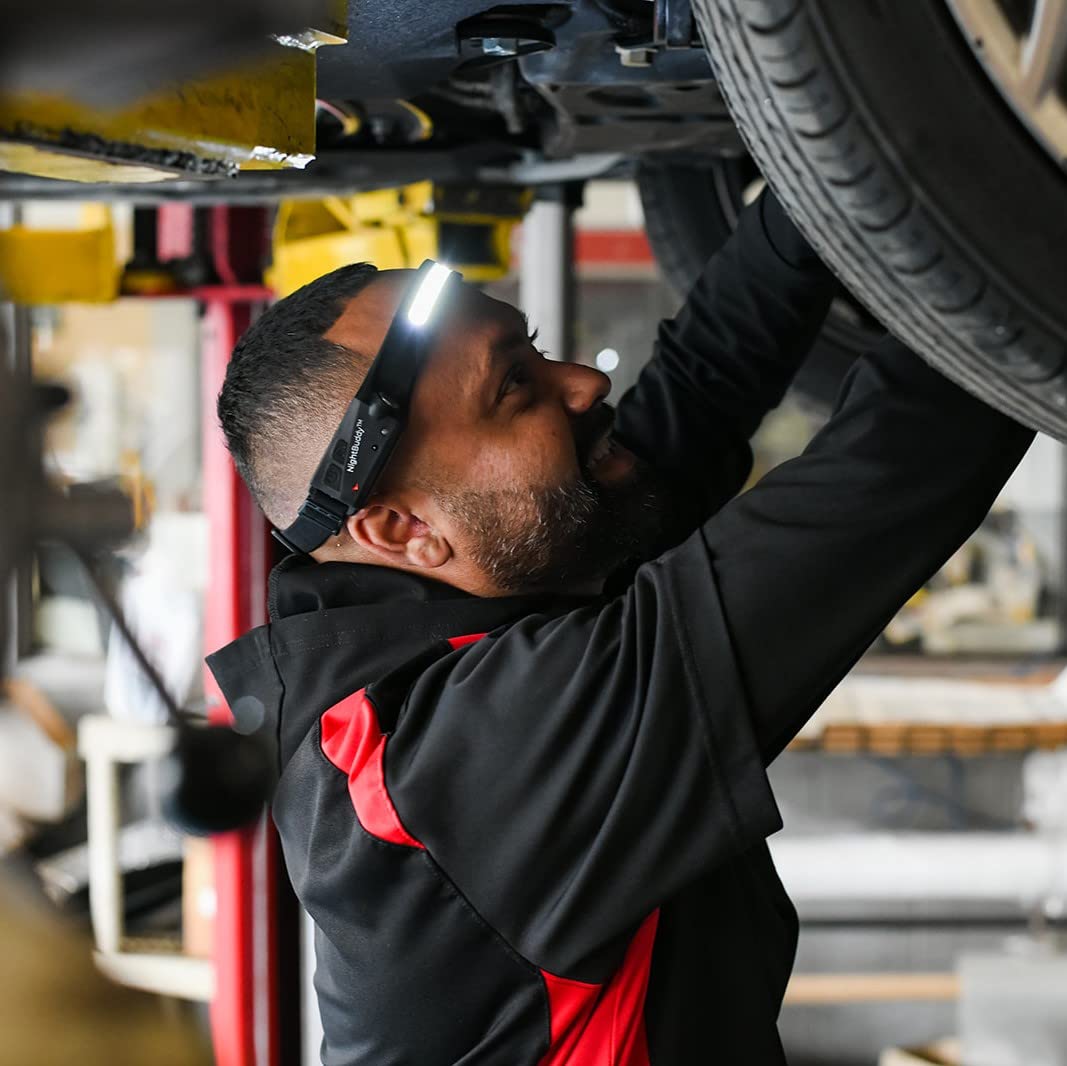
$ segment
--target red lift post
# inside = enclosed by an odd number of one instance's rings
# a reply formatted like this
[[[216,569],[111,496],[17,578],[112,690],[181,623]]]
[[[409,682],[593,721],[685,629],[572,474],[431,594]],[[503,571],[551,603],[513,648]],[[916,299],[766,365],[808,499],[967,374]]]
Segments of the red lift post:
[[[214,408],[233,346],[271,294],[259,282],[267,246],[268,220],[265,208],[212,207],[209,230],[211,258],[221,284],[208,284],[186,293],[202,301],[203,315],[201,346],[203,507],[208,517],[210,570],[205,607],[205,652],[210,652],[267,620],[267,579],[273,558],[268,525],[254,504],[225,447]],[[279,1066],[282,1059],[279,949],[280,932],[279,898],[280,851],[274,827],[266,817],[258,825],[214,838],[216,907],[214,961],[217,985],[210,1015],[217,1066]],[[205,670],[205,688],[212,722],[230,722],[230,711],[210,672]],[[161,207],[161,225],[172,224]]]

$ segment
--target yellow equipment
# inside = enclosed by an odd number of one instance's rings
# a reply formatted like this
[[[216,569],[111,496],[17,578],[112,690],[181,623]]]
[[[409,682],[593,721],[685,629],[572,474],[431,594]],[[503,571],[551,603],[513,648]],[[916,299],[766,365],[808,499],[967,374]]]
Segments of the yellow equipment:
[[[81,211],[82,229],[38,229],[22,225],[0,230],[0,291],[3,299],[26,305],[53,304],[67,302],[108,302],[118,297],[120,273],[110,209],[104,204],[86,204]]]
[[[285,201],[280,205],[273,237],[273,262],[266,274],[267,284],[281,297],[342,265],[367,260],[382,269],[416,267],[426,258],[433,258],[461,271],[469,281],[490,281],[504,276],[509,269],[511,232],[531,205],[532,190],[513,186],[450,186],[427,181],[399,187],[313,201]]]
[[[241,169],[272,169],[305,166],[315,155],[316,50],[319,45],[343,43],[344,19],[339,0],[330,4],[338,13],[336,20],[326,19],[330,27],[275,38],[259,49],[263,56],[225,73],[170,85],[135,101],[110,109],[86,104],[75,95],[42,91],[0,92],[0,170],[82,182],[143,183],[178,178],[229,178]]]

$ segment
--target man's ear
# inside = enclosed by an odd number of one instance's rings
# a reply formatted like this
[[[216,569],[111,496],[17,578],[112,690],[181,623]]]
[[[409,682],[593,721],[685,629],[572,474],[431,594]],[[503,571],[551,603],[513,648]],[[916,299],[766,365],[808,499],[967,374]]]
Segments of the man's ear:
[[[353,541],[370,554],[391,565],[404,565],[433,569],[447,563],[452,556],[452,548],[448,541],[417,516],[406,510],[383,503],[369,505],[346,519],[346,528]]]

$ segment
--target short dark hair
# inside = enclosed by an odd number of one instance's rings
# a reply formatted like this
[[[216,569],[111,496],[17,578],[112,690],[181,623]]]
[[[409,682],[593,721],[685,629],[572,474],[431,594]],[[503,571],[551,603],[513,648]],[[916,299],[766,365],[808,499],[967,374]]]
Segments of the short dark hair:
[[[290,524],[305,496],[308,482],[334,428],[368,370],[372,358],[324,338],[351,300],[371,281],[378,269],[369,263],[355,263],[339,268],[317,279],[269,307],[241,337],[234,350],[217,403],[218,418],[237,469],[268,519],[278,527]]]

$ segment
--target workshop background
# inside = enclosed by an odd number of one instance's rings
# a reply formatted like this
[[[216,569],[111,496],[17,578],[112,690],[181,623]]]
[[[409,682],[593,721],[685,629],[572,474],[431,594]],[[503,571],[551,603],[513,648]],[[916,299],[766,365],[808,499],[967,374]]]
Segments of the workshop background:
[[[1040,436],[981,529],[899,615],[770,772],[786,826],[771,848],[802,919],[799,956],[781,1020],[782,1039],[795,1066],[962,1062],[960,1045],[1011,1049],[975,1063],[1067,1063],[1062,937],[1067,899],[1067,661],[1063,447]],[[206,840],[182,836],[165,818],[167,713],[92,591],[82,559],[58,530],[16,569],[6,601],[8,630],[0,721],[0,925],[0,1062],[313,1063],[319,1042],[305,919],[296,911],[268,824]],[[309,203],[282,207],[21,203],[5,207],[0,255],[17,239],[23,264],[35,234],[50,242],[97,242],[87,267],[71,258],[23,273],[24,302],[3,305],[9,367],[17,379],[63,384],[71,401],[47,420],[42,451],[48,476],[83,493],[119,491],[131,507],[133,537],[89,559],[181,708],[213,718],[225,712],[202,667],[203,651],[263,618],[262,583],[274,549],[222,451],[212,406],[233,340],[278,291],[288,291],[330,257],[311,254],[294,218],[325,209]],[[653,263],[634,184],[612,181],[587,184],[580,208],[565,196],[514,204],[491,222],[502,258],[481,270],[489,292],[526,307],[548,348],[604,369],[617,396],[634,381],[653,346],[657,321],[680,303]],[[799,452],[828,412],[808,396],[791,394],[756,437],[756,474]],[[369,217],[380,250],[384,228],[420,225],[432,216],[427,189],[376,192],[377,205],[349,197],[328,207],[328,217]],[[53,302],[57,284],[81,298]]]

